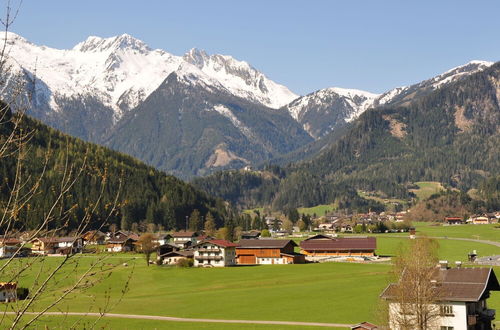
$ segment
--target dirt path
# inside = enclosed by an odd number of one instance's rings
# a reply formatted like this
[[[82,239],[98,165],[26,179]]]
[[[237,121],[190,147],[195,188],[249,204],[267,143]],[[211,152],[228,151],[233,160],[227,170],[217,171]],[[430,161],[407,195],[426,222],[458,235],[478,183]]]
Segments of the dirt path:
[[[215,319],[193,318],[185,318],[161,316],[145,315],[122,314],[106,313],[102,317],[113,318],[136,319],[167,321],[184,322],[207,323],[219,323],[242,324],[252,324],[275,325],[311,326],[321,327],[344,328],[350,328],[352,324],[323,323],[313,322],[303,322],[281,321],[272,321],[250,320],[233,320]],[[100,317],[100,313],[89,313],[69,312],[65,313],[61,312],[48,312],[43,315],[50,316],[75,316]],[[31,312],[26,314],[34,315],[38,313]],[[8,312],[5,314],[16,314],[12,312]]]

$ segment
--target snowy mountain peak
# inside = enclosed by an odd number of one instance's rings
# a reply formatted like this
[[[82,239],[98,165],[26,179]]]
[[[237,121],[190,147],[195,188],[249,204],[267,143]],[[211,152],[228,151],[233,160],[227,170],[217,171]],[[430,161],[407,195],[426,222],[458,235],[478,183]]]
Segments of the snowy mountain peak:
[[[151,50],[144,42],[131,36],[127,34],[122,34],[122,35],[109,38],[104,38],[93,36],[88,37],[86,40],[76,45],[72,50],[83,52],[103,52],[111,50],[133,50],[145,53]]]
[[[217,54],[213,55],[209,55],[205,51],[194,48],[184,55],[183,59],[187,62],[195,66],[208,75],[216,79],[227,89],[235,95],[244,98],[263,104],[272,108],[279,108],[289,103],[298,96],[285,87],[274,82],[269,79],[263,74],[244,61],[240,61],[230,56]]]

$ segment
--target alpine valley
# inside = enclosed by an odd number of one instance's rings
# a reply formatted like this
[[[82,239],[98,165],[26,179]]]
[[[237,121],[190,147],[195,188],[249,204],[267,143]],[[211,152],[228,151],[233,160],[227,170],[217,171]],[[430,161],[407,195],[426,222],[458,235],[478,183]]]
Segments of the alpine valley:
[[[33,102],[28,114],[70,135],[103,145],[135,157],[158,169],[183,178],[210,176],[194,179],[197,185],[214,195],[247,206],[267,204],[282,208],[328,203],[341,198],[335,193],[350,191],[352,201],[358,190],[378,191],[387,196],[409,198],[409,184],[419,180],[433,180],[464,189],[474,187],[484,178],[499,174],[499,154],[496,147],[499,137],[499,101],[498,66],[491,62],[473,61],[422,82],[377,94],[359,90],[334,87],[320,90],[304,96],[296,95],[286,87],[273,81],[247,63],[226,55],[211,55],[195,48],[180,57],[162,50],[149,48],[145,43],[126,34],[110,38],[90,37],[67,51],[36,45],[13,33],[8,33],[8,51],[11,76],[6,78],[2,93],[12,93],[11,87],[18,78],[26,81]],[[261,171],[221,171],[252,166],[263,169],[263,164],[270,164]]]

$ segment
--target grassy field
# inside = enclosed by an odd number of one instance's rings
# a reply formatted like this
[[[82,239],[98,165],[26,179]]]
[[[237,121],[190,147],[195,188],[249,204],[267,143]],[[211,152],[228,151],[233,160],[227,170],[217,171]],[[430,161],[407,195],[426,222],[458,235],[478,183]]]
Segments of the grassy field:
[[[495,241],[500,243],[500,228],[494,228],[498,225],[493,224],[485,225],[474,225],[470,224],[464,225],[453,225],[451,226],[438,224],[427,222],[415,222],[414,225],[418,233],[423,233],[428,236],[441,237],[451,237],[466,238]]]
[[[445,260],[452,262],[457,261],[467,261],[468,253],[475,249],[480,257],[500,254],[500,248],[492,245],[466,241],[460,241],[449,239],[438,239],[439,247],[439,258]],[[377,254],[380,255],[392,256],[396,255],[402,244],[408,244],[409,240],[408,238],[401,238],[378,235],[377,238]]]
[[[334,205],[318,205],[318,206],[307,208],[299,208],[297,209],[300,214],[304,214],[312,216],[312,215],[316,214],[318,217],[323,216],[327,213],[332,211],[336,208],[335,207]]]
[[[433,194],[438,193],[443,190],[444,190],[444,187],[438,182],[416,182],[415,184],[420,188],[418,189],[410,189],[411,192],[415,193],[418,199],[423,200],[429,197]]]
[[[262,320],[342,323],[356,323],[362,321],[377,321],[378,296],[389,281],[390,264],[364,264],[334,263],[295,265],[285,265],[204,269],[194,268],[188,269],[152,266],[147,267],[142,255],[112,255],[105,263],[118,265],[111,275],[90,289],[74,294],[57,309],[79,312],[95,312],[106,303],[105,292],[111,292],[112,313],[136,314],[198,318]],[[103,319],[98,325],[114,329],[144,329],[148,328],[191,329],[296,329],[301,328],[296,326],[213,324],[117,319]],[[447,239],[440,239],[439,257],[452,263],[457,260],[465,261],[469,251],[476,249],[480,256],[500,254],[500,248],[487,244]],[[75,262],[67,266],[33,310],[38,310],[67,289],[70,282],[97,257],[90,255],[83,255],[75,258]],[[395,255],[402,244],[408,244],[409,239],[402,237],[390,237],[394,234],[378,234],[377,239],[377,253],[383,255]],[[38,270],[46,271],[55,266],[61,257],[49,257],[42,263],[35,263],[20,281],[22,286],[27,286],[34,281]],[[78,317],[51,316],[44,319],[38,328],[69,328]],[[491,239],[487,226],[474,226],[467,231],[456,225],[456,235],[485,235]],[[494,292],[489,300],[490,307],[500,309],[500,292]],[[432,226],[418,223],[417,228],[431,231],[433,236],[444,236]],[[131,274],[131,278],[128,292],[119,302],[120,292]],[[30,259],[18,259],[19,268]],[[496,267],[496,272],[500,275],[500,267]],[[94,272],[98,278],[99,269]]]

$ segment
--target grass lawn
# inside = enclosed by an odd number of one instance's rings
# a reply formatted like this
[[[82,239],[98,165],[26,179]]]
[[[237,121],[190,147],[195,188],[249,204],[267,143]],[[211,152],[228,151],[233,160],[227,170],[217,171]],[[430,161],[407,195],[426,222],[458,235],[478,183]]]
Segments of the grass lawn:
[[[500,242],[500,228],[495,228],[496,224],[480,225],[465,224],[463,225],[450,225],[452,226],[438,224],[427,222],[415,222],[413,223],[418,233],[423,233],[428,236],[441,237],[451,237],[466,238],[495,241]]]
[[[306,208],[298,208],[297,210],[300,214],[304,214],[309,215],[311,216],[315,214],[319,217],[324,216],[326,212],[327,213],[332,211],[335,210],[335,206],[331,204],[329,205],[318,205],[314,207]]]
[[[447,260],[452,263],[455,261],[467,261],[468,255],[472,250],[476,250],[480,257],[500,254],[500,248],[492,245],[466,241],[460,241],[449,239],[438,239],[439,247],[439,258],[443,260]],[[409,240],[408,238],[400,238],[377,235],[377,254],[382,255],[387,255],[391,256],[396,255],[399,249],[402,244],[408,244]]]
[[[410,189],[411,192],[415,193],[417,197],[419,200],[423,200],[427,198],[436,193],[438,193],[443,190],[444,190],[444,187],[438,182],[416,182],[415,184],[420,188],[418,189]]]

